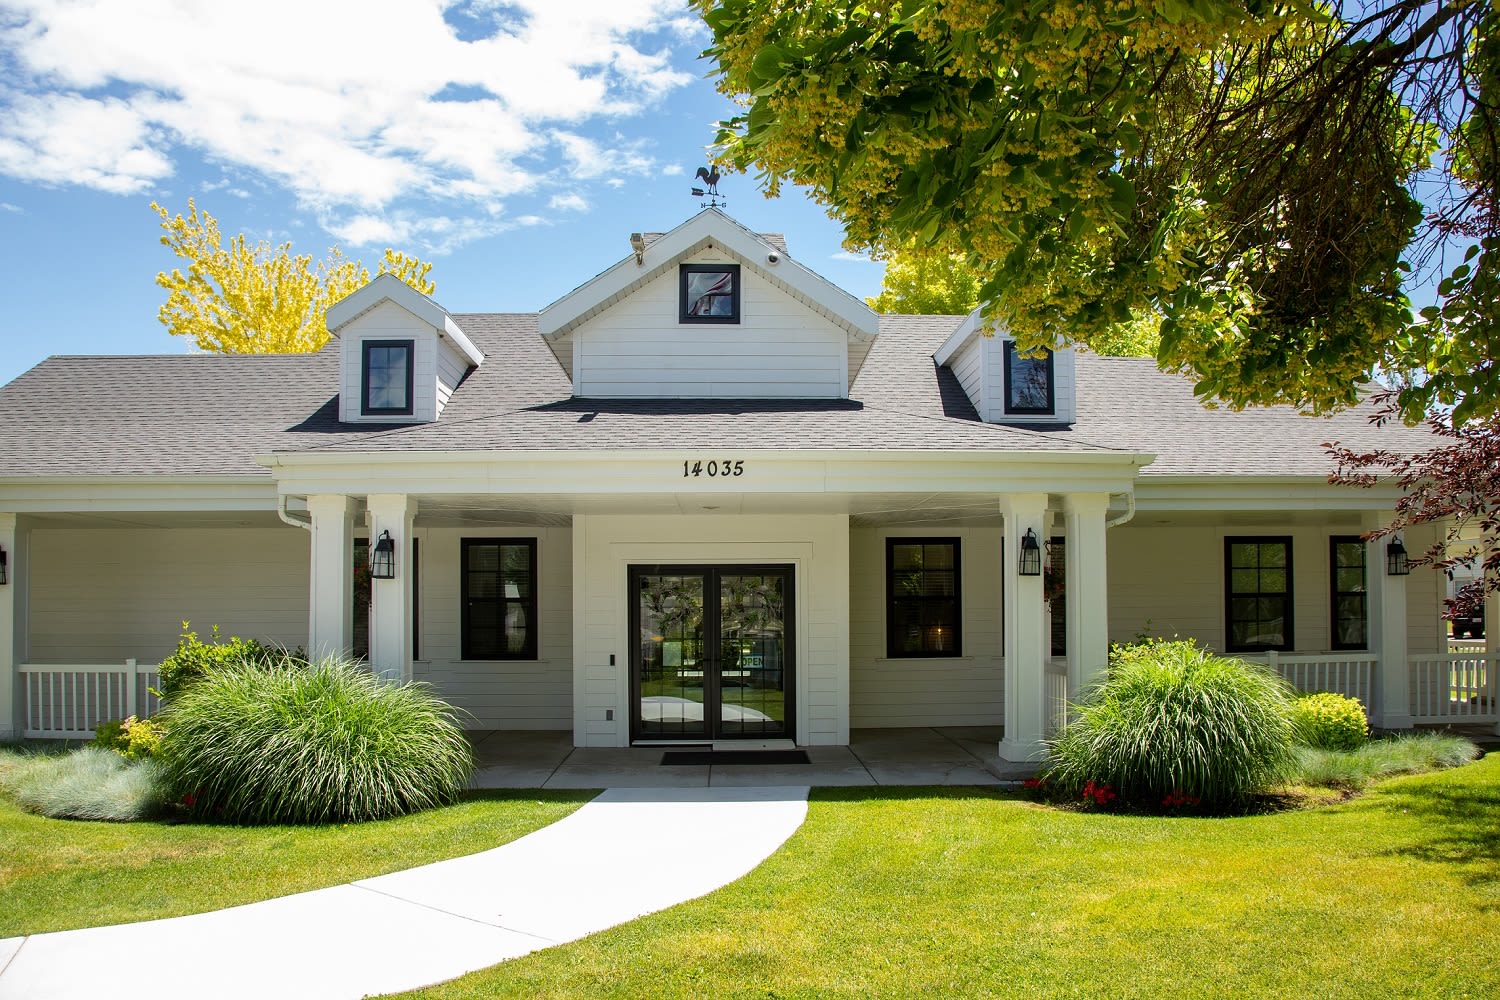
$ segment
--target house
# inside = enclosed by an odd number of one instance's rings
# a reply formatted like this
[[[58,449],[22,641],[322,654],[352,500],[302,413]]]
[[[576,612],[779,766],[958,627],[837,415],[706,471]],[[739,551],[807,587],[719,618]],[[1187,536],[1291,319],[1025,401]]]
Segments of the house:
[[[1387,520],[1394,492],[1329,486],[1323,441],[1422,447],[1423,431],[1371,427],[1361,409],[1323,420],[1281,409],[1205,410],[1183,380],[1142,361],[1068,351],[1027,359],[971,316],[879,316],[798,261],[781,242],[710,208],[669,232],[633,240],[630,255],[536,314],[455,315],[391,277],[378,278],[329,310],[330,344],[313,356],[52,357],[0,390],[0,543],[8,573],[0,600],[0,731],[62,736],[149,706],[150,667],[173,648],[181,621],[322,652],[358,648],[382,676],[428,682],[481,729],[570,729],[578,746],[729,739],[843,745],[852,728],[1004,724],[1003,757],[1029,760],[1079,688],[1105,670],[1107,645],[1143,633],[1185,636],[1268,660],[1300,686],[1359,694],[1381,727],[1461,717],[1493,721],[1494,705],[1457,681],[1474,664],[1448,655],[1437,575],[1388,571],[1391,546],[1359,537]],[[368,607],[355,608],[355,565],[376,562]]]

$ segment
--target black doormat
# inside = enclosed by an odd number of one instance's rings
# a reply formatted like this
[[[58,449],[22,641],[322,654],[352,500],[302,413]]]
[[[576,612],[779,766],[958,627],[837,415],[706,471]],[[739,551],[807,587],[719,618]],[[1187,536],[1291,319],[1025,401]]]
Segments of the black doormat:
[[[661,765],[699,765],[703,764],[730,765],[805,764],[811,763],[806,753],[802,750],[669,750],[663,753]]]

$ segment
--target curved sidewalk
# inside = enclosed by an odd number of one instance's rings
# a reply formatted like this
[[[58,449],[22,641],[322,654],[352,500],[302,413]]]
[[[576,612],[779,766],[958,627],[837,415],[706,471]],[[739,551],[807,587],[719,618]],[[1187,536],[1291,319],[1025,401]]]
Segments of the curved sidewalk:
[[[163,920],[0,940],[0,1000],[97,1000],[101,997],[200,998],[354,998],[402,991],[441,981],[586,935],[708,893],[748,873],[781,846],[806,818],[807,786],[746,788],[620,789],[606,791],[557,823],[489,851],[348,884],[219,911]],[[683,848],[663,854],[665,841]]]

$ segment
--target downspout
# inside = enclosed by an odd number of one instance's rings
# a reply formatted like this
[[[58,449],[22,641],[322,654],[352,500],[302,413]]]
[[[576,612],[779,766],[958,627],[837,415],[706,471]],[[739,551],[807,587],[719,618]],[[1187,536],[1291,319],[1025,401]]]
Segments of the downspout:
[[[1113,518],[1107,518],[1105,524],[1106,528],[1112,528],[1126,523],[1134,517],[1136,512],[1136,504],[1133,491],[1120,494],[1112,494],[1125,496],[1126,508],[1123,513]]]
[[[305,520],[298,519],[291,514],[286,505],[291,495],[282,494],[278,496],[277,513],[280,519],[287,524],[305,529],[310,531],[312,526],[310,517]]]

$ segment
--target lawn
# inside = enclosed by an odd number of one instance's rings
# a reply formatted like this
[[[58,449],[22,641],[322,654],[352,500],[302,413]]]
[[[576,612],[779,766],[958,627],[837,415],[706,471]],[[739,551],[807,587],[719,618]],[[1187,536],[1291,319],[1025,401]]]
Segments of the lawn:
[[[522,793],[475,793],[454,806],[390,820],[356,825],[249,827],[156,823],[119,824],[48,819],[22,812],[6,796],[0,800],[0,938],[201,912],[333,885],[488,849],[561,819],[595,794],[591,792],[527,791]]]
[[[425,998],[504,997],[800,998],[943,997],[1496,997],[1500,985],[1500,754],[1455,770],[1382,782],[1357,800],[1320,808],[1247,817],[1207,819],[1089,814],[1046,809],[1008,795],[970,789],[829,789],[814,791],[808,822],[782,850],[749,876],[703,899],[412,995]],[[641,862],[669,867],[672,852],[705,848],[673,844],[664,832],[662,854]]]

